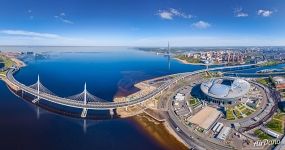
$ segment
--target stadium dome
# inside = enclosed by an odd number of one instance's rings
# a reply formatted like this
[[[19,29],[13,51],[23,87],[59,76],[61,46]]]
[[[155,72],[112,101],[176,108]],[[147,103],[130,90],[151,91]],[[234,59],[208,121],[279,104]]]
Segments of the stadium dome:
[[[204,93],[208,100],[211,100],[218,103],[232,103],[237,99],[241,98],[243,96],[248,92],[250,88],[250,84],[246,81],[242,79],[236,78],[213,78],[206,82],[202,83],[200,87],[202,92]]]

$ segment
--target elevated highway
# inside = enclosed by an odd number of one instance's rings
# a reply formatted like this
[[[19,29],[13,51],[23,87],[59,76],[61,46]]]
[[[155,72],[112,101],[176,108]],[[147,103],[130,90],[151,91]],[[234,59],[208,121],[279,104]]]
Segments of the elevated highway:
[[[250,65],[230,66],[220,67],[214,68],[204,69],[192,72],[174,74],[175,76],[176,77],[166,82],[154,90],[149,93],[145,95],[143,95],[137,98],[131,99],[127,101],[117,102],[99,102],[101,101],[95,102],[87,102],[86,97],[86,86],[85,89],[85,93],[84,100],[79,101],[79,100],[74,99],[70,98],[64,98],[44,91],[40,91],[40,89],[39,84],[40,86],[39,79],[37,84],[38,88],[36,89],[25,85],[21,83],[14,78],[13,74],[19,70],[16,68],[10,68],[7,72],[6,74],[7,82],[9,82],[9,85],[13,85],[16,89],[30,94],[34,96],[35,96],[35,98],[34,102],[36,102],[40,100],[40,99],[52,102],[53,103],[76,108],[80,108],[84,110],[84,114],[83,116],[87,115],[85,114],[87,109],[100,110],[111,110],[122,107],[126,107],[143,103],[143,102],[151,99],[157,96],[170,87],[175,84],[179,81],[182,80],[187,77],[204,72],[205,71],[216,71],[226,69],[230,69],[248,67],[255,66],[255,64],[248,64]]]

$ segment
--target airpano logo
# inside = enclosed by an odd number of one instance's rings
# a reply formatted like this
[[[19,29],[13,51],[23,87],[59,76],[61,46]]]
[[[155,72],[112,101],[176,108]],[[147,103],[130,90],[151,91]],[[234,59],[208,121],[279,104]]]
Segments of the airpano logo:
[[[259,140],[254,142],[254,147],[261,147],[269,145],[276,145],[280,144],[280,140],[271,140],[266,139],[262,140]]]

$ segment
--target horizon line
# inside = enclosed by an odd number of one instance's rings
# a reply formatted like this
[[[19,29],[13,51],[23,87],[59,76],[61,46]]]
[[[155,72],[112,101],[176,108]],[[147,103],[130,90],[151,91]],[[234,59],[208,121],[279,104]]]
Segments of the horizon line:
[[[168,47],[167,45],[163,46],[135,46],[117,45],[109,45],[111,46],[105,45],[0,45],[0,47],[124,47],[137,48],[144,47],[155,48],[164,47]],[[180,48],[191,47],[195,48],[200,47],[209,47],[207,48],[216,47],[285,47],[285,45],[272,45],[274,46],[266,45],[239,45],[241,46],[234,45],[214,46],[208,45],[210,46],[171,46],[170,44],[170,47],[175,48]]]

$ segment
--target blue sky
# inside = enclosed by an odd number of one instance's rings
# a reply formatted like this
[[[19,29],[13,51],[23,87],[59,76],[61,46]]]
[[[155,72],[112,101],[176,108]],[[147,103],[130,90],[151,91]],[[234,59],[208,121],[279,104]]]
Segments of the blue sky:
[[[54,45],[119,46],[166,46],[168,40],[174,46],[242,46],[285,45],[285,0],[0,0],[0,45]]]

